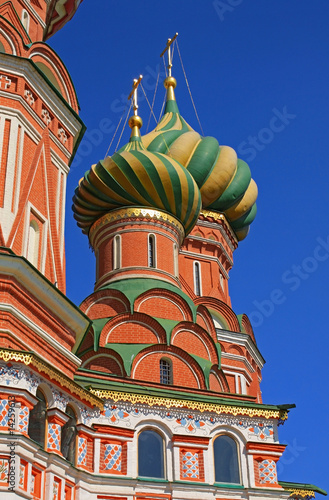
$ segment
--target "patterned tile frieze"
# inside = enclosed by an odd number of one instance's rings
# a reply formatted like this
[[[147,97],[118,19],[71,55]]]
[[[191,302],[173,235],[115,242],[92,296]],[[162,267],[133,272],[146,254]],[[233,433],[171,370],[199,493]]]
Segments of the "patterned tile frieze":
[[[42,383],[47,385],[51,391],[53,403],[51,407],[55,407],[62,411],[65,411],[67,404],[70,403],[75,402],[74,398],[58,390],[56,386],[53,385],[47,380],[35,375],[33,372],[19,365],[8,366],[2,362],[0,365],[0,386],[13,386],[19,388],[25,389],[33,395],[35,396],[39,385]],[[82,412],[89,411],[79,403]],[[92,412],[95,415],[99,414],[99,410]],[[89,422],[82,422],[87,424]]]
[[[250,426],[248,429],[248,436],[250,439],[255,438],[259,441],[267,441],[272,439],[274,434],[274,430],[273,425],[265,424],[260,422],[256,425]]]
[[[171,411],[167,409],[159,407],[151,407],[144,405],[133,405],[126,403],[115,405],[108,401],[104,406],[104,412],[96,419],[92,417],[89,423],[90,425],[97,422],[108,425],[117,425],[121,427],[134,428],[136,424],[147,417],[151,417],[164,422],[175,432],[205,436],[210,434],[219,424],[236,427],[245,434],[246,439],[257,441],[274,441],[274,428],[277,422],[258,418],[239,417],[235,417],[227,415],[216,415],[208,413],[202,413],[195,411],[191,412],[183,409],[178,409]]]

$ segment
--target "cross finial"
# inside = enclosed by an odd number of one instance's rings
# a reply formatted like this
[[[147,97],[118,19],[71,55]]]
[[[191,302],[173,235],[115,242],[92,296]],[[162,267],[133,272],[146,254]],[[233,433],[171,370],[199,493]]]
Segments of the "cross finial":
[[[172,55],[171,46],[173,42],[174,42],[178,35],[178,33],[176,33],[173,38],[168,38],[168,40],[165,48],[160,55],[161,58],[167,51],[168,53],[168,76],[171,77],[172,59]]]
[[[137,98],[137,90],[140,83],[143,77],[141,74],[138,79],[134,79],[133,82],[133,87],[128,97],[128,99],[129,101],[132,97],[133,99],[133,104],[134,116],[137,116],[138,105]]]

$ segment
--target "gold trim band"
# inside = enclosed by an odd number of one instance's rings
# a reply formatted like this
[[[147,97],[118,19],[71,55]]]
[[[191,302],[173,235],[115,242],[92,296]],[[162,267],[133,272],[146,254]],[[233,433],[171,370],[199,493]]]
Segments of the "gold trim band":
[[[103,402],[95,395],[86,390],[55,369],[51,367],[45,362],[40,359],[34,354],[17,351],[9,351],[1,348],[0,353],[0,359],[6,362],[11,361],[22,362],[26,367],[30,365],[37,369],[40,373],[44,373],[49,376],[49,378],[59,383],[63,388],[67,389],[74,394],[93,405],[103,409]]]
[[[264,417],[268,419],[272,418],[276,419],[285,420],[288,418],[288,412],[285,410],[270,410],[264,409],[233,406],[214,404],[195,401],[179,400],[146,395],[141,394],[125,393],[113,391],[94,389],[90,389],[91,392],[101,399],[110,399],[115,402],[122,401],[129,402],[133,404],[146,404],[149,406],[163,406],[167,408],[187,408],[193,410],[197,410],[201,412],[214,412],[218,414],[230,414],[235,416],[240,415],[245,415],[251,417]]]
[[[168,213],[153,209],[132,207],[133,208],[125,208],[111,211],[98,219],[93,223],[90,229],[89,235],[90,241],[93,237],[93,233],[98,229],[104,225],[113,222],[117,221],[121,219],[132,218],[141,218],[154,219],[168,223],[174,226],[179,234],[181,242],[184,238],[185,234],[183,226],[178,219]]]

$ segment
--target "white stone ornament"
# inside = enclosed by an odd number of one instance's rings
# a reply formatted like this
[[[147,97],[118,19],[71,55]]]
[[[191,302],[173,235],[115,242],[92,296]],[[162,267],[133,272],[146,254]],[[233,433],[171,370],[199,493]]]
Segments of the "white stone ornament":
[[[31,106],[33,106],[35,102],[35,99],[31,91],[27,89],[25,89],[24,96],[26,100],[29,104]]]
[[[6,76],[4,75],[0,75],[0,89],[8,90],[6,89],[10,88],[11,84],[12,81]]]

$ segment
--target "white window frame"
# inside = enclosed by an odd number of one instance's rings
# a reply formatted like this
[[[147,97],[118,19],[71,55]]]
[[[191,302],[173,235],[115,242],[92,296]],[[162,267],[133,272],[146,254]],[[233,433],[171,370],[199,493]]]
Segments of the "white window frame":
[[[122,265],[122,242],[121,235],[115,235],[113,239],[113,248],[112,246],[113,253],[113,270],[116,270],[121,269]]]
[[[202,296],[202,287],[201,268],[201,263],[198,261],[193,261],[193,272],[194,288],[194,292],[196,296]],[[198,274],[198,281],[197,278],[197,272]],[[198,269],[198,271],[195,270]]]
[[[33,217],[39,220],[42,225],[42,237],[39,241],[39,255],[40,267],[38,267],[41,273],[45,272],[47,242],[48,224],[48,220],[28,201],[27,205],[25,222],[23,252],[24,257],[27,258],[28,249],[29,229],[31,221]]]

